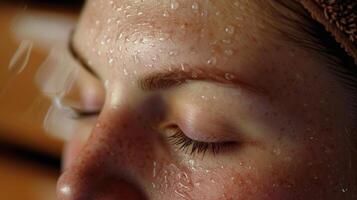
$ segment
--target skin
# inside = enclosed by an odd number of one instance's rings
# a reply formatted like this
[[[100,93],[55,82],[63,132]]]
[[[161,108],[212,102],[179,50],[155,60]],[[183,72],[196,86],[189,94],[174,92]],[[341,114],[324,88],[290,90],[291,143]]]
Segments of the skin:
[[[75,105],[84,111],[100,111],[100,115],[71,119],[60,114],[53,119],[69,119],[72,123],[65,123],[49,130],[54,132],[69,131],[73,132],[64,154],[64,172],[58,183],[58,199],[203,199],[207,200],[230,199],[270,200],[287,199],[353,199],[355,185],[352,181],[355,170],[346,131],[352,129],[352,119],[346,115],[349,103],[346,92],[333,74],[328,71],[321,57],[285,40],[263,20],[268,16],[263,12],[257,14],[260,7],[252,1],[213,3],[209,1],[179,1],[175,5],[165,1],[110,1],[88,0],[73,37],[73,45],[75,50],[98,76],[99,80],[82,68],[77,77],[76,90],[80,97],[80,103],[67,102],[68,106]],[[209,148],[205,154],[199,153],[190,154],[167,139],[173,132],[172,127],[179,127],[188,138],[203,142],[233,142],[215,154]],[[150,77],[165,78],[180,82],[180,84],[153,88],[143,87],[142,82]],[[81,67],[78,61],[73,67]],[[72,124],[69,130],[66,124]]]

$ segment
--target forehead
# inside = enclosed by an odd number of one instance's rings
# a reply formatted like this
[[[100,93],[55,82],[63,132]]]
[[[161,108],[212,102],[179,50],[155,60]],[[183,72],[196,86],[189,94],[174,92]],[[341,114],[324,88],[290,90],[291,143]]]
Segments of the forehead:
[[[196,65],[217,65],[229,62],[238,54],[243,58],[250,54],[248,50],[241,52],[241,48],[249,47],[253,41],[258,49],[260,44],[256,43],[257,39],[267,32],[259,30],[265,28],[260,19],[261,15],[253,14],[259,7],[251,1],[244,0],[234,1],[217,1],[203,0],[199,1],[167,0],[134,0],[128,1],[110,0],[89,0],[87,3],[74,37],[75,45],[84,56],[89,64],[93,66],[101,73],[111,73],[116,70],[120,73],[134,71],[151,71],[153,67],[161,67],[161,65],[181,65],[185,64]]]

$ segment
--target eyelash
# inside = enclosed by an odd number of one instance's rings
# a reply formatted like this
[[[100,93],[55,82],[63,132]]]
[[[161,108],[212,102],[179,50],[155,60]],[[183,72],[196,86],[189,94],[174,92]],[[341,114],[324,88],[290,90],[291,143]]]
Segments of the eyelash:
[[[214,155],[221,153],[223,150],[227,150],[227,148],[231,147],[237,143],[231,142],[203,142],[194,140],[186,136],[182,130],[178,128],[176,128],[174,133],[170,136],[168,138],[169,142],[170,142],[174,145],[178,146],[180,150],[184,151],[187,155],[188,152],[190,155],[197,154],[201,154],[204,156],[207,151],[209,151]]]

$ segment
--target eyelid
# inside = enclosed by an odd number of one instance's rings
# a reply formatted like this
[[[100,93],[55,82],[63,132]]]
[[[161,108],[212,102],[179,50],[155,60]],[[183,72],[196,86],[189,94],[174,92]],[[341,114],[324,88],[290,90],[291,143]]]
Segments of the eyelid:
[[[190,155],[197,154],[201,154],[204,156],[207,151],[209,151],[215,155],[220,153],[221,151],[226,150],[231,147],[233,147],[238,144],[237,143],[232,141],[233,142],[227,141],[229,142],[204,142],[196,140],[194,140],[189,137],[178,127],[176,127],[173,134],[167,138],[174,145],[179,146],[179,148],[187,154],[188,152]]]

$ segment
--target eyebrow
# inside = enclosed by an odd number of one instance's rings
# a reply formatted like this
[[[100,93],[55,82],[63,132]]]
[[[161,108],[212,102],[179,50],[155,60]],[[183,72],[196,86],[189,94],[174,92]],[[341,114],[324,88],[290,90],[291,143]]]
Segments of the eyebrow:
[[[252,85],[240,79],[238,73],[224,71],[220,69],[204,66],[197,66],[187,67],[189,66],[181,67],[171,68],[165,72],[154,72],[150,74],[146,75],[138,80],[138,84],[142,90],[146,91],[150,91],[170,88],[177,87],[190,81],[201,81],[212,82],[230,86],[243,88],[253,92],[262,94],[267,92],[261,88]]]
[[[224,71],[218,68],[203,66],[199,67],[199,66],[194,67],[186,65],[181,64],[181,67],[168,67],[166,71],[160,72],[155,72],[147,74],[142,77],[138,79],[137,83],[140,88],[145,91],[150,91],[166,89],[177,87],[190,81],[199,81],[213,82],[233,86],[244,88],[250,91],[260,94],[267,93],[262,88],[258,88],[240,79],[236,73]],[[74,59],[79,62],[82,67],[91,74],[98,79],[101,79],[97,72],[89,65],[87,63],[77,50],[74,45],[73,38],[73,32],[70,37],[68,48]]]

